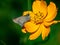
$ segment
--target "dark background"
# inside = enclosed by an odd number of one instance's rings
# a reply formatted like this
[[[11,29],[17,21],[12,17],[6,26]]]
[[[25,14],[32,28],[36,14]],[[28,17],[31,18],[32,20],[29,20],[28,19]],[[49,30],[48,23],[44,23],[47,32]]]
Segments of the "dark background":
[[[32,8],[31,9],[32,2],[35,0],[0,0],[0,45],[60,45],[60,23],[58,23],[54,25],[51,26],[51,31],[48,37],[45,37],[47,38],[43,41],[41,38],[41,36],[37,38],[38,39],[31,41],[32,40],[28,40],[28,38],[29,34],[27,34],[29,33],[25,34],[21,32],[21,27],[17,24],[15,24],[12,20],[17,17],[21,16],[24,11],[31,10]],[[58,13],[55,19],[56,20],[60,20],[60,1],[58,0],[46,0],[46,1],[48,5],[50,1],[53,1],[56,5],[58,9]],[[53,10],[52,9],[52,11],[53,11]]]

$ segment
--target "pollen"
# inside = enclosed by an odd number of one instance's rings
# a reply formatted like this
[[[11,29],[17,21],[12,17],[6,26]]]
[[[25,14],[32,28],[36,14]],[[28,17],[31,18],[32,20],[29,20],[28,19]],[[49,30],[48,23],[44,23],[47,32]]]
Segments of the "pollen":
[[[35,23],[38,24],[43,22],[43,17],[44,17],[43,13],[38,12],[37,14],[36,12],[34,19],[35,19]]]

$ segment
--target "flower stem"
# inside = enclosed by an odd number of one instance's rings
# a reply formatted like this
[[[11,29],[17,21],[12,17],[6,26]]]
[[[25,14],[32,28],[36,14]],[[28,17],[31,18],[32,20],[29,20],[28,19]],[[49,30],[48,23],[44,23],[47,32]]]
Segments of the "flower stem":
[[[28,0],[28,10],[31,10],[31,0]]]

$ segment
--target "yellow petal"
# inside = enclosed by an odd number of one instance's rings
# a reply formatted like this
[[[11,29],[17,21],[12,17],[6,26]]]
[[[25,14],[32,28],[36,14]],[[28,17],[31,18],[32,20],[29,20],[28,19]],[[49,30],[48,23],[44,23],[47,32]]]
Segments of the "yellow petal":
[[[47,37],[50,31],[50,27],[46,27],[42,24],[40,28],[42,31],[42,38],[44,41],[45,37]]]
[[[31,11],[24,11],[23,14],[23,16],[27,15],[28,13],[29,15]]]
[[[30,15],[31,19],[30,17],[31,21],[35,21],[34,16],[35,18],[35,14],[32,12],[30,12]]]
[[[23,33],[26,33],[26,31],[24,27],[22,30]]]
[[[29,36],[30,41],[31,40],[34,40],[40,36],[41,34],[40,26],[37,31]]]
[[[47,13],[47,5],[45,1],[34,1],[32,7],[32,9],[34,13],[35,14],[39,13],[39,12],[43,14],[44,16],[45,17]]]
[[[34,32],[38,29],[39,25],[34,24],[36,23],[30,22],[28,22],[24,24],[25,29],[26,27],[27,32],[33,33]]]
[[[60,22],[60,21],[54,21],[56,20],[52,21],[49,22],[45,21],[44,22],[43,24],[47,27],[52,26],[50,25],[55,24],[59,22]]]
[[[45,17],[45,21],[51,21],[55,18],[57,14],[57,10],[56,5],[52,2],[51,1],[48,7],[48,14],[46,18]]]

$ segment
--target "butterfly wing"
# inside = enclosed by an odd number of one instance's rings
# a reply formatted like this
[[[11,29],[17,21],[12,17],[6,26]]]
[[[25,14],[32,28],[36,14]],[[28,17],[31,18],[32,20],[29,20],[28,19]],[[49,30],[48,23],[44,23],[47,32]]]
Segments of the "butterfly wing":
[[[28,21],[29,19],[30,21],[30,17],[29,14],[25,16],[21,16],[17,18],[13,19],[13,23],[14,22],[18,24],[22,27],[23,27],[24,23]]]

